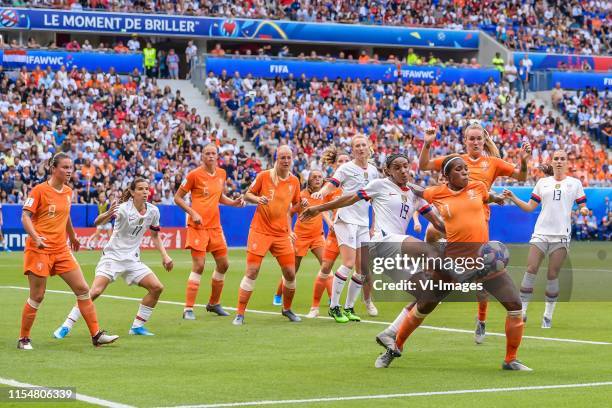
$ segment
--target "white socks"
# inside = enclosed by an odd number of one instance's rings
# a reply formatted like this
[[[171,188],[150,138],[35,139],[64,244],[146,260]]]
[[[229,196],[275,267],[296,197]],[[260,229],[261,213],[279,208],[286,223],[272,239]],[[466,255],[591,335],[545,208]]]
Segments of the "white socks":
[[[141,327],[149,320],[154,309],[145,305],[141,304],[140,305],[137,314],[132,325],[133,328]]]
[[[339,302],[341,294],[348,276],[352,273],[352,269],[345,266],[341,265],[338,269],[334,275],[333,282],[331,300],[330,307],[333,308],[339,306]]]
[[[364,276],[355,272],[350,279],[347,296],[344,308],[353,308],[356,301],[361,291],[362,285],[363,287]]]
[[[522,303],[522,313],[526,314],[529,302],[533,295],[533,289],[535,285],[537,275],[525,272],[521,285],[520,290],[520,296]]]
[[[544,316],[548,319],[552,320],[554,310],[559,293],[559,279],[547,280],[545,299],[545,309]]]
[[[397,333],[402,322],[406,316],[408,316],[409,312],[408,307],[404,307],[401,312],[400,312],[396,318],[388,328],[388,330],[389,330],[396,334]]]
[[[75,322],[81,317],[81,313],[78,307],[74,306],[68,315],[65,321],[62,326],[70,328],[72,328]]]

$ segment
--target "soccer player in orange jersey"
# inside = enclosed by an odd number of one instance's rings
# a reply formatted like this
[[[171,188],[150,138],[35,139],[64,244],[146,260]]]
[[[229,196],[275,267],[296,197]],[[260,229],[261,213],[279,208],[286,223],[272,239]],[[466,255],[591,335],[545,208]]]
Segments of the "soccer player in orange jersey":
[[[325,244],[325,239],[323,227],[323,219],[328,226],[333,225],[329,214],[325,213],[307,221],[297,220],[294,227],[294,232],[296,236],[295,248],[296,264],[296,275],[299,270],[302,258],[307,255],[309,250],[314,254],[321,265]],[[312,198],[311,194],[320,190],[324,182],[323,172],[314,169],[309,175],[307,182],[307,189],[301,191],[301,202],[296,208],[292,209],[292,213],[299,213],[301,208],[313,205],[317,205],[323,203],[325,199],[316,199]],[[278,284],[273,304],[279,307],[282,303],[282,294],[283,288],[282,278]]]
[[[189,173],[176,193],[174,199],[175,203],[188,214],[188,223],[186,243],[186,249],[191,249],[192,263],[192,270],[188,278],[183,318],[187,320],[195,320],[193,309],[204,269],[206,253],[212,253],[216,264],[211,281],[211,293],[205,310],[212,312],[220,316],[230,316],[221,306],[220,299],[228,266],[227,247],[220,220],[219,204],[239,207],[244,205],[242,198],[231,199],[223,194],[227,172],[217,166],[218,156],[217,147],[213,144],[209,144],[204,147],[203,154],[203,165]],[[187,204],[184,198],[187,193],[191,193],[191,207]]]
[[[64,184],[71,179],[73,164],[69,156],[63,153],[57,153],[50,159],[49,164],[51,176],[47,181],[34,187],[30,193],[23,207],[22,222],[28,236],[24,253],[24,273],[28,278],[30,290],[29,297],[23,307],[20,335],[17,345],[18,349],[31,350],[30,332],[38,309],[44,297],[48,276],[58,275],[64,280],[76,295],[78,307],[88,326],[94,346],[112,343],[119,337],[115,335],[108,335],[99,328],[95,307],[89,295],[89,289],[79,265],[67,244],[69,237],[71,249],[78,252],[80,246],[71,222],[70,213],[72,190]]]
[[[311,318],[319,317],[319,308],[322,295],[324,291],[327,291],[328,296],[331,297],[333,279],[330,279],[330,274],[336,259],[340,253],[337,238],[334,231],[333,225],[328,224],[329,230],[326,238],[321,265],[313,286],[313,297],[310,311],[306,317]],[[322,163],[327,166],[331,166],[334,171],[343,164],[351,160],[350,155],[334,146],[330,146],[322,155]],[[324,202],[332,201],[342,195],[342,188],[337,188],[324,198]],[[333,220],[336,215],[335,209],[332,213],[331,219]]]
[[[243,325],[246,307],[253,291],[263,258],[269,252],[276,258],[281,268],[283,279],[283,299],[282,314],[294,323],[302,320],[290,310],[296,287],[295,274],[295,252],[294,248],[295,236],[291,229],[290,211],[292,207],[297,206],[300,202],[300,184],[298,178],[291,173],[291,167],[293,162],[291,149],[287,146],[280,146],[276,152],[276,161],[273,168],[259,173],[245,195],[245,200],[258,205],[250,226],[247,245],[247,264],[245,274],[240,284],[237,312],[233,325]]]
[[[450,155],[443,161],[442,171],[448,181],[448,185],[440,185],[423,190],[421,187],[409,184],[414,193],[437,207],[444,222],[448,242],[446,255],[452,257],[465,250],[471,251],[469,243],[478,245],[489,242],[488,229],[488,220],[483,203],[494,202],[503,203],[503,197],[490,193],[481,181],[470,181],[468,177],[468,165],[460,155]],[[522,338],[524,325],[522,318],[521,303],[518,290],[504,269],[491,274],[482,280],[483,288],[497,298],[507,310],[506,327],[506,356],[502,365],[502,369],[509,370],[531,371],[517,360],[517,352]],[[416,304],[403,320],[396,335],[394,344],[386,347],[386,351],[377,358],[375,365],[378,369],[388,367],[393,359],[400,356],[404,343],[410,335],[436,307],[440,301],[451,292],[439,293],[439,298],[432,300],[417,299]]]
[[[468,166],[470,180],[482,181],[489,190],[498,177],[510,177],[520,181],[525,181],[527,176],[527,162],[531,149],[529,141],[522,142],[520,158],[520,168],[516,168],[513,164],[502,160],[498,149],[486,130],[479,122],[473,121],[466,126],[463,133],[466,152],[461,156]],[[424,170],[430,170],[441,171],[443,161],[449,156],[444,156],[430,159],[430,148],[436,137],[436,129],[432,127],[426,130],[423,147],[419,159],[419,169]],[[475,342],[480,345],[485,339],[485,324],[488,304],[486,292],[479,292],[477,296],[479,301],[475,333]],[[490,210],[487,204],[485,210],[488,223],[490,215]],[[432,232],[431,225],[428,229],[428,236],[440,235]]]

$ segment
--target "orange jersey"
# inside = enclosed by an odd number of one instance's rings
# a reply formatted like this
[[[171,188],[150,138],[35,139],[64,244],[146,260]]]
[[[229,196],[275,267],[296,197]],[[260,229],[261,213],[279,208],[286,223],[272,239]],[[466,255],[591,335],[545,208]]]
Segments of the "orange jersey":
[[[308,238],[312,238],[323,235],[323,218],[322,214],[318,214],[318,215],[305,221],[303,221],[298,218],[294,228],[294,231],[298,237]],[[300,194],[302,198],[307,200],[309,206],[313,206],[322,204],[326,201],[323,199],[316,199],[312,198],[310,192],[307,190],[303,190]]]
[[[70,214],[72,194],[72,189],[67,186],[63,186],[61,191],[56,190],[46,182],[38,185],[33,188],[24,204],[23,209],[32,213],[32,219],[34,227],[39,236],[44,237],[47,248],[41,249],[36,248],[30,236],[27,237],[25,249],[50,254],[68,250],[66,229]]]
[[[461,156],[467,164],[470,180],[483,182],[488,191],[491,187],[497,177],[510,176],[514,173],[515,167],[513,164],[496,157],[481,156],[480,158],[476,159],[471,158],[468,154],[462,154]],[[444,156],[433,159],[433,163],[435,171],[441,171],[443,162],[447,156]]]
[[[208,229],[221,227],[219,207],[220,198],[224,191],[224,187],[226,176],[225,170],[220,168],[216,168],[214,176],[210,174],[201,166],[196,169],[189,172],[186,178],[181,185],[180,189],[187,193],[191,193],[191,206],[202,218],[202,224],[199,226],[194,223],[190,217],[188,217],[188,225],[197,229]]]
[[[489,195],[488,190],[482,182],[476,181],[471,181],[462,191],[453,191],[449,189],[447,185],[440,185],[428,188],[424,192],[423,198],[428,202],[434,204],[445,223],[446,235],[448,242],[467,243],[483,243],[489,241],[487,220],[485,208],[487,208],[482,204],[487,202]]]
[[[267,170],[258,174],[254,182],[250,187],[248,191],[258,196],[266,196],[269,200],[266,205],[258,205],[251,224],[251,229],[257,232],[268,235],[277,236],[287,236],[289,232],[289,217],[292,206],[298,204],[300,200],[300,183],[296,176],[292,174],[285,180],[279,180],[277,185],[274,184],[271,177],[271,170]]]

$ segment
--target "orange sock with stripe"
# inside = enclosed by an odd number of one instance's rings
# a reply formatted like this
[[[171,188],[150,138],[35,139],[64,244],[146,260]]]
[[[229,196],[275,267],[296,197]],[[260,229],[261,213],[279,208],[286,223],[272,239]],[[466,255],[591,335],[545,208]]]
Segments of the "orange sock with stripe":
[[[197,295],[199,288],[201,278],[201,274],[198,274],[194,272],[191,272],[188,279],[186,291],[185,309],[192,309],[195,304]]]
[[[244,276],[240,284],[238,298],[237,315],[244,315],[248,303],[252,293],[254,289],[254,285],[255,281],[245,276]]]
[[[399,329],[396,336],[396,344],[399,349],[402,350],[404,344],[407,339],[416,329],[424,320],[427,314],[423,314],[419,312],[417,307],[413,307],[408,314],[404,319],[400,325]]]
[[[225,274],[220,273],[215,270],[213,273],[211,281],[211,294],[209,298],[209,305],[215,305],[220,303],[220,299],[222,291],[224,286],[224,282]],[[195,297],[194,302],[195,304]]]
[[[95,307],[93,302],[90,297],[89,292],[85,295],[77,296],[77,303],[79,310],[87,325],[89,330],[92,337],[100,331],[95,308]]]
[[[505,325],[506,341],[506,353],[505,362],[507,363],[517,358],[517,352],[522,339],[524,328],[524,323],[522,319],[522,310],[508,312]]]
[[[34,301],[28,298],[24,306],[22,313],[22,318],[20,332],[20,338],[30,337],[30,332],[36,317],[37,310],[40,305],[40,303]]]
[[[482,300],[478,302],[478,320],[482,322],[486,321],[488,306],[488,300]]]
[[[285,281],[283,278],[283,286],[282,284],[283,290],[283,310],[287,310],[291,308],[291,307],[295,292],[296,282],[295,280],[291,281]]]
[[[314,282],[313,289],[313,298],[311,307],[318,308],[320,304],[320,301],[324,291],[328,288],[328,296],[331,292],[331,287],[332,279],[329,279],[329,275],[324,275],[319,272]]]

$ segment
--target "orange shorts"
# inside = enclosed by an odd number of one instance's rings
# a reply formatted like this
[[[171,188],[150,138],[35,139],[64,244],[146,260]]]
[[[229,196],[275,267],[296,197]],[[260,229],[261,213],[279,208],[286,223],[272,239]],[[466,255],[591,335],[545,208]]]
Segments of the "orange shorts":
[[[26,249],[24,252],[24,274],[30,272],[41,277],[47,277],[72,271],[80,268],[71,251],[67,249],[56,253],[49,254]]]
[[[296,256],[302,257],[306,256],[309,250],[312,249],[320,248],[325,246],[325,240],[323,236],[324,235],[320,235],[315,237],[303,237],[297,236],[295,248],[295,252]]]
[[[191,249],[194,256],[204,256],[207,252],[212,253],[215,257],[222,256],[226,256],[228,250],[223,231],[221,227],[206,229],[197,229],[188,225],[186,236],[186,249]]]
[[[274,236],[261,233],[250,229],[249,232],[247,244],[247,252],[260,256],[265,256],[268,251],[275,257],[289,254],[294,255],[294,249],[289,236]]]
[[[325,247],[324,251],[323,260],[330,261],[335,261],[339,254],[339,249],[337,239],[335,233],[332,231],[330,231],[325,242]]]

